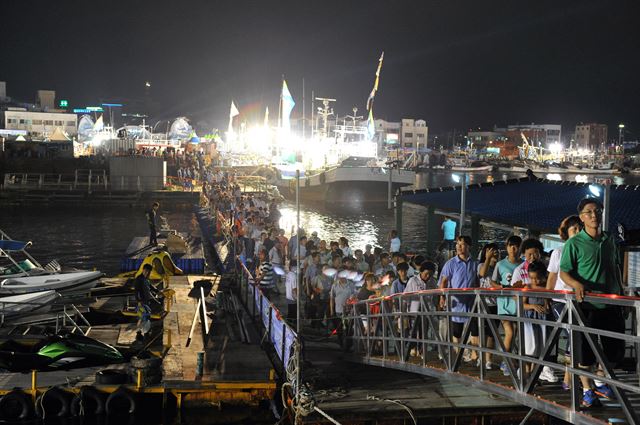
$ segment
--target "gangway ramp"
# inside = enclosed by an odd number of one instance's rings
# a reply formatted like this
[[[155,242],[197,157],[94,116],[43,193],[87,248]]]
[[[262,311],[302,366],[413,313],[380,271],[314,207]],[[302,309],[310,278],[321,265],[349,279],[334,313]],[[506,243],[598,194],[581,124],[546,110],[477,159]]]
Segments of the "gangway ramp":
[[[637,360],[637,348],[640,344],[640,337],[633,331],[638,329],[635,313],[627,319],[627,332],[619,333],[586,327],[581,304],[577,302],[573,294],[550,291],[490,290],[473,289],[467,290],[446,289],[403,294],[355,303],[347,318],[346,334],[352,361],[382,367],[401,370],[451,381],[499,395],[533,409],[572,423],[622,423],[637,424],[640,407],[640,386],[636,363],[625,369],[613,367],[605,356],[599,338],[608,337],[624,342],[627,358]],[[499,320],[505,317],[488,313],[487,298],[501,296],[517,297],[518,314],[510,318],[518,329],[512,353],[505,350],[499,332]],[[532,296],[550,299],[562,298],[566,303],[558,320],[536,320],[524,316],[523,298]],[[615,395],[610,399],[600,399],[602,406],[582,409],[580,405],[582,390],[579,383],[579,376],[598,378],[610,386]],[[563,360],[566,348],[575,353],[575,342],[582,334],[594,351],[597,361],[603,365],[603,377],[578,368],[573,357],[565,364]],[[470,320],[478,320],[481,345],[476,347],[469,344],[452,342],[449,317],[468,317],[460,341],[467,341],[471,331]],[[537,357],[525,355],[524,326],[545,325],[547,337]],[[463,361],[463,349],[493,354],[495,364],[506,358],[511,374],[505,377],[499,369],[486,370],[484,362],[467,364]],[[596,302],[627,311],[636,311],[640,305],[640,299],[629,297],[588,295],[584,302]],[[465,297],[471,307],[467,313],[436,310],[435,306],[440,296],[445,297],[447,307]],[[552,368],[560,382],[554,383],[540,383],[538,377],[544,365]],[[562,391],[561,379],[565,371],[571,372],[571,391]],[[489,348],[484,344],[485,336],[493,336],[497,343],[496,348]],[[410,301],[420,301],[420,312],[408,312]],[[521,373],[526,363],[533,363],[532,374]],[[559,342],[560,356],[554,351]]]

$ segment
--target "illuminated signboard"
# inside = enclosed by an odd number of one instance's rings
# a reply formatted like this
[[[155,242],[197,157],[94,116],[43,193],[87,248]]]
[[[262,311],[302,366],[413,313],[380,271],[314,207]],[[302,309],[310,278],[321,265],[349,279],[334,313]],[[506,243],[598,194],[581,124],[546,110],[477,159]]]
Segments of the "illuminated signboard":
[[[62,108],[67,108],[68,106],[68,100],[64,99],[60,99],[62,100],[59,100],[59,107]]]

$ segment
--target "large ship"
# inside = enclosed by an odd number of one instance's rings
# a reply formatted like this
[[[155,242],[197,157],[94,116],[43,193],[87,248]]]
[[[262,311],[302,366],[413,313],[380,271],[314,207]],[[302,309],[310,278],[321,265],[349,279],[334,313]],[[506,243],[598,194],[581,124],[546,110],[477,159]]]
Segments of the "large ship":
[[[304,201],[311,201],[335,204],[350,204],[355,205],[387,202],[389,194],[389,185],[391,185],[392,196],[401,187],[414,184],[415,178],[415,171],[379,165],[375,158],[350,156],[337,165],[314,173],[310,173],[305,177],[300,178],[300,199]],[[296,193],[296,179],[279,176],[275,180],[281,194],[290,199],[295,199]]]
[[[390,190],[392,197],[400,187],[414,184],[416,171],[400,168],[397,162],[388,162],[378,157],[378,144],[373,141],[366,126],[357,125],[355,107],[352,123],[347,124],[346,119],[341,126],[337,124],[330,127],[328,117],[332,113],[327,99],[322,99],[325,107],[320,109],[319,114],[323,119],[324,126],[316,133],[316,137],[310,141],[311,145],[304,153],[308,157],[303,159],[300,165],[308,164],[304,176],[300,178],[300,200],[346,205],[356,205],[387,202]],[[290,199],[295,199],[296,191],[296,179],[289,168],[276,167],[275,183],[282,195]]]

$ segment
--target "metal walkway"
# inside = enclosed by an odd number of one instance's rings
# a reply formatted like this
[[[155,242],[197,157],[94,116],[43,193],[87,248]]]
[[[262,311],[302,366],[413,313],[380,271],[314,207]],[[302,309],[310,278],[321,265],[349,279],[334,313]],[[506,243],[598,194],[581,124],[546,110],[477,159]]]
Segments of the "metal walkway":
[[[449,289],[416,292],[354,303],[345,318],[346,345],[352,352],[352,360],[360,363],[402,370],[449,380],[497,394],[537,410],[572,423],[620,423],[639,424],[638,413],[640,409],[640,385],[638,373],[638,349],[640,342],[637,317],[640,310],[640,299],[620,296],[587,296],[584,302],[597,302],[614,309],[619,308],[626,314],[626,332],[607,331],[586,327],[583,305],[577,302],[572,294],[549,291],[509,290],[457,290]],[[508,317],[516,331],[512,350],[508,353],[502,342],[500,320],[506,318],[489,312],[489,301],[499,295],[517,298],[517,315]],[[599,398],[603,406],[580,410],[582,392],[580,377],[595,378],[609,385],[615,395],[610,399]],[[525,296],[565,301],[557,319],[538,320],[526,317],[523,302]],[[567,355],[566,351],[575,352],[578,337],[584,338],[594,352],[596,360],[601,365],[602,377],[579,368],[573,356]],[[624,345],[625,358],[634,360],[626,369],[613,368],[604,354],[600,341],[607,337]],[[460,341],[469,341],[472,320],[478,320],[479,347],[469,343],[453,342],[450,317],[466,317]],[[496,364],[488,371],[484,361],[467,363],[463,361],[463,349],[492,355],[494,363],[499,364],[504,358],[510,373],[506,377]],[[526,355],[525,334],[536,327],[547,332],[538,344],[535,355]],[[558,379],[557,383],[541,383],[538,379],[544,366],[550,367]],[[566,371],[571,375],[571,390],[562,390],[562,377]],[[461,302],[470,307],[467,312],[451,312],[451,306]],[[442,295],[448,307],[442,312],[435,307]],[[488,337],[495,339],[495,348],[489,348],[485,342]],[[521,374],[527,363],[532,364],[531,373]],[[415,307],[410,311],[411,301]]]

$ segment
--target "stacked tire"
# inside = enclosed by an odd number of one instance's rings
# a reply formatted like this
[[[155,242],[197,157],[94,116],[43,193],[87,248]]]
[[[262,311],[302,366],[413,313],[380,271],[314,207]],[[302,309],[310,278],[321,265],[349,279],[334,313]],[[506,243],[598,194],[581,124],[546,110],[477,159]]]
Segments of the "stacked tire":
[[[152,386],[160,384],[162,380],[162,358],[156,356],[148,352],[144,352],[131,358],[130,363],[130,374],[133,382],[137,382],[138,371],[142,373],[142,386]]]

